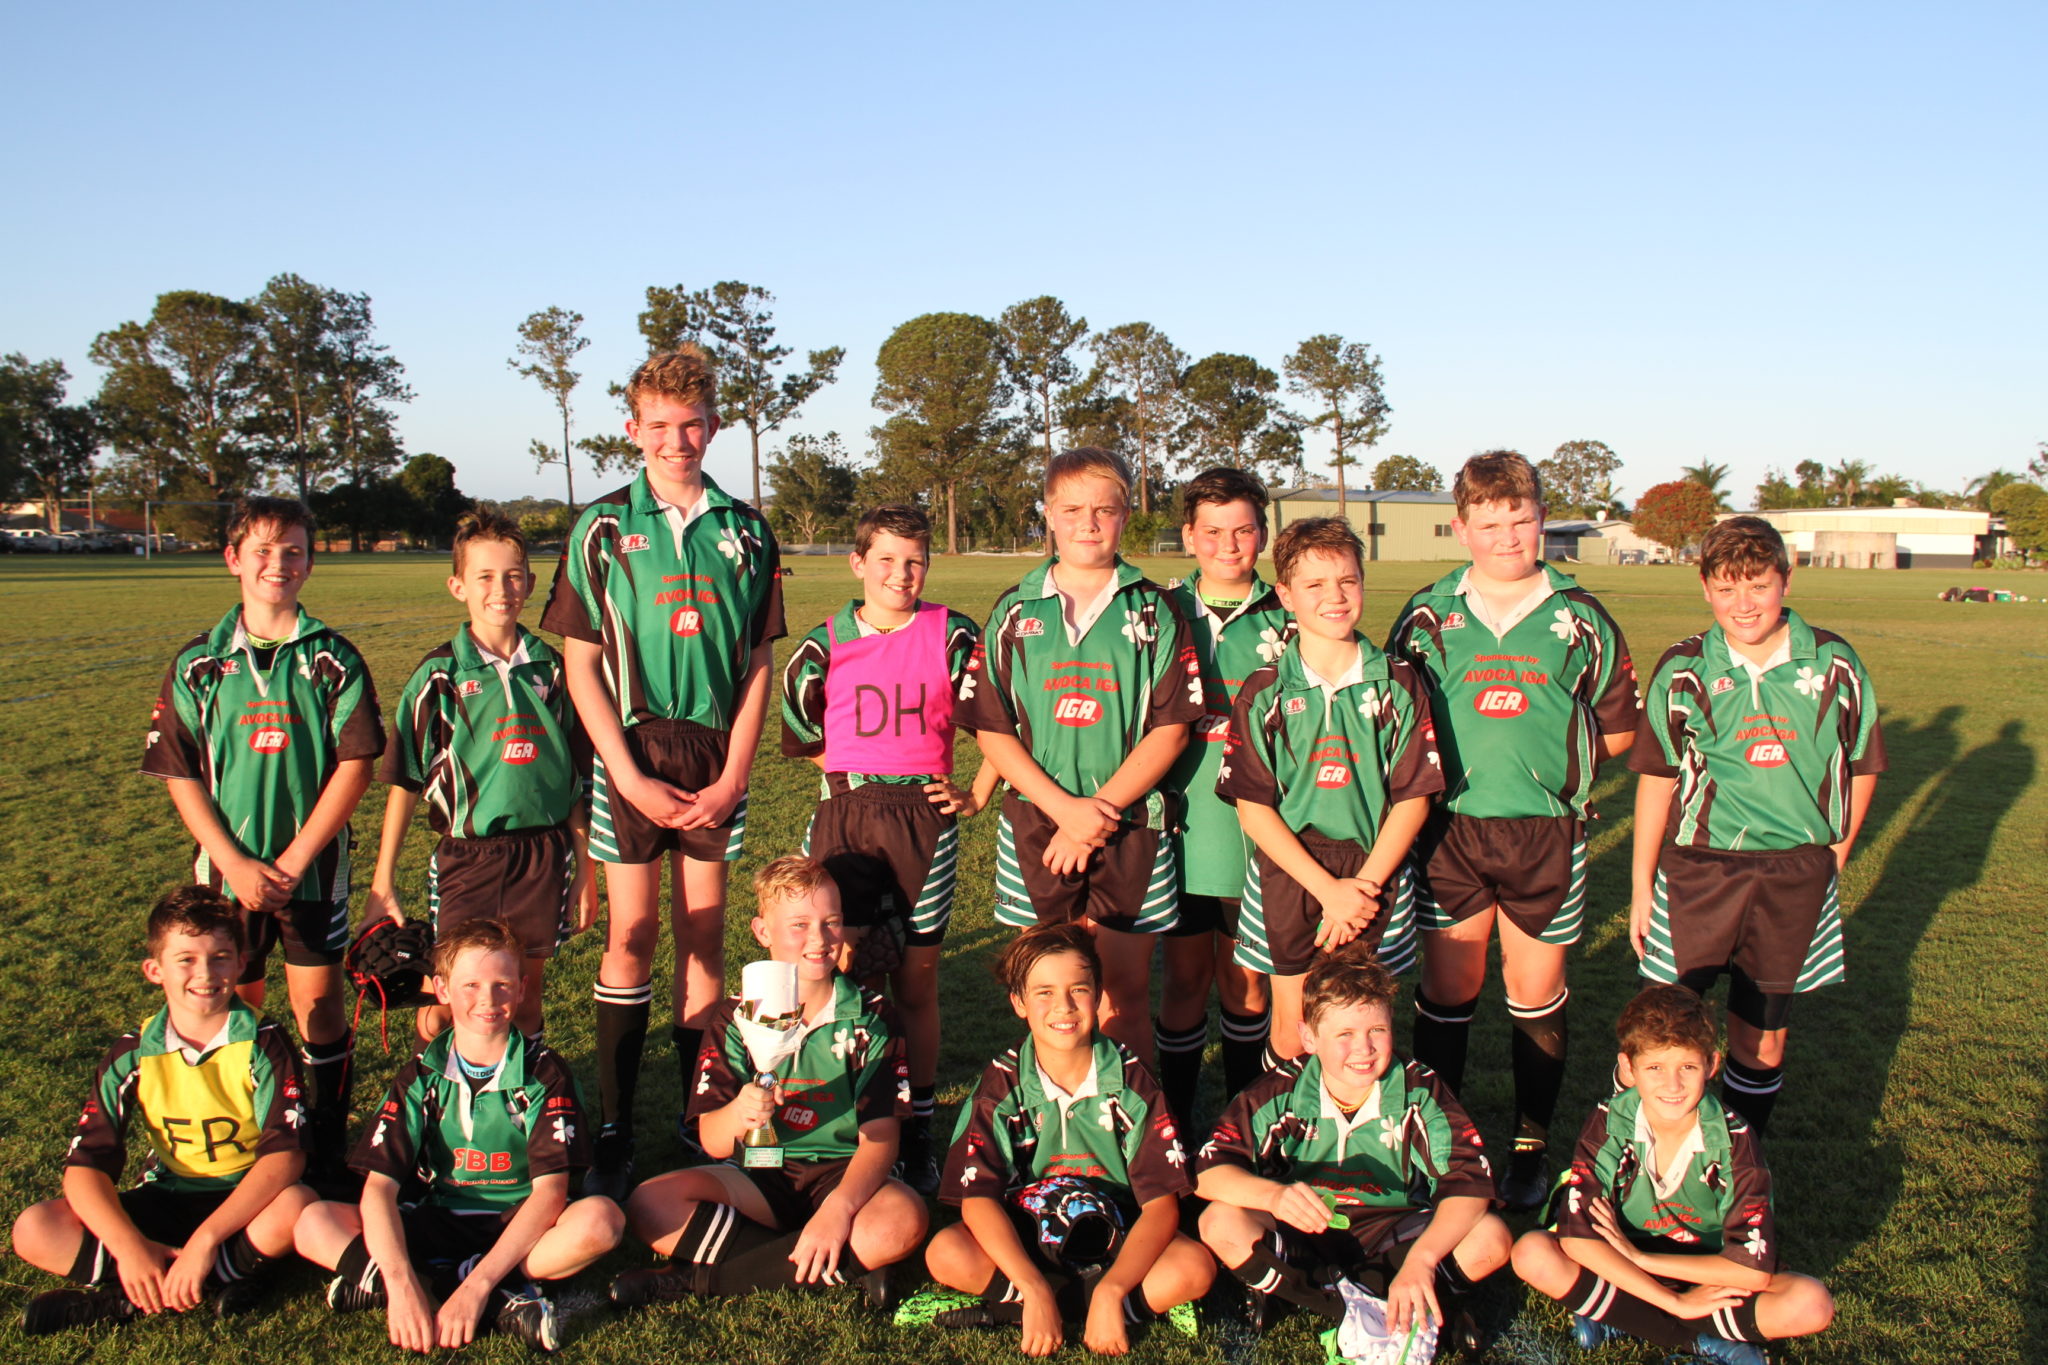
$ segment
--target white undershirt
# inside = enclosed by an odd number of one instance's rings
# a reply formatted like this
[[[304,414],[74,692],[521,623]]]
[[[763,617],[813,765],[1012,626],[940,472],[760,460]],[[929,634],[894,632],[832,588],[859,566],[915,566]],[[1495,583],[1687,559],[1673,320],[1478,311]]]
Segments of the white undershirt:
[[[1760,706],[1760,685],[1762,677],[1771,670],[1790,661],[1791,655],[1791,633],[1788,627],[1778,647],[1761,664],[1754,662],[1737,651],[1732,641],[1724,640],[1731,663],[1742,668],[1748,675],[1752,690],[1752,704]]]
[[[198,1065],[206,1054],[227,1044],[232,1023],[231,1017],[223,1020],[219,1030],[210,1041],[202,1045],[186,1038],[167,1017],[165,1025],[165,1039],[167,1044],[181,1053],[188,1065]]]
[[[1070,645],[1078,645],[1109,605],[1119,585],[1116,574],[1112,571],[1100,593],[1084,607],[1059,583],[1056,566],[1048,575],[1049,583],[1062,602],[1063,616]]]
[[[650,492],[663,512],[671,528],[675,542],[676,554],[680,557],[683,538],[688,527],[707,510],[708,498],[707,492],[701,491],[697,498],[687,507],[664,499],[650,488]]]
[[[1471,570],[1467,568],[1457,591],[1465,598],[1470,615],[1500,638],[1533,613],[1541,603],[1553,593],[1548,576],[1540,566],[1531,579],[1531,586],[1527,594],[1497,619],[1493,617],[1488,603],[1473,583]]]
[[[1325,1077],[1321,1082],[1323,1107],[1321,1117],[1335,1125],[1339,1141],[1339,1152],[1343,1151],[1351,1134],[1367,1121],[1379,1119],[1383,1078],[1374,1081],[1355,1111],[1347,1116],[1332,1094]]]
[[[1660,1161],[1655,1138],[1644,1114],[1639,1109],[1636,1118],[1636,1139],[1648,1149],[1651,1155],[1649,1166],[1654,1189],[1659,1198],[1668,1198],[1678,1190],[1694,1156],[1704,1153],[1703,1131],[1696,1115],[1690,1130],[1667,1160]]]

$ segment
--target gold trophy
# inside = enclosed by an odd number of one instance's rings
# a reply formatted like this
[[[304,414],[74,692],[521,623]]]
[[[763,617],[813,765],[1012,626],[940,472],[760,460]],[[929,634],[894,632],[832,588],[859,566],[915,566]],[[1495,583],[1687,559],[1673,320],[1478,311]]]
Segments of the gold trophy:
[[[803,1011],[799,996],[796,964],[764,960],[747,963],[743,968],[739,1007],[734,1018],[754,1071],[753,1082],[772,1093],[778,1083],[776,1070],[798,1052],[803,1034]],[[779,1135],[771,1119],[743,1136],[741,1166],[750,1169],[781,1169],[786,1159]]]

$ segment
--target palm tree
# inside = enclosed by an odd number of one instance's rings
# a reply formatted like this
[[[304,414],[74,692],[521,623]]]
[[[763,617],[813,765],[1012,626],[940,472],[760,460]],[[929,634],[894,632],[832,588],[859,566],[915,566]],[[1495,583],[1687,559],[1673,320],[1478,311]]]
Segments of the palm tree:
[[[1856,505],[1856,497],[1871,477],[1870,465],[1864,460],[1845,460],[1831,471],[1834,490],[1841,494],[1840,506],[1851,507]]]
[[[2020,481],[2020,476],[2004,469],[1995,469],[1984,475],[1970,480],[1963,488],[1964,497],[1980,510],[1989,511],[1991,496],[2001,488]]]
[[[1724,511],[1731,510],[1723,484],[1730,472],[1730,466],[1703,460],[1695,465],[1682,468],[1681,472],[1684,479],[1705,487],[1715,498],[1718,509]]]

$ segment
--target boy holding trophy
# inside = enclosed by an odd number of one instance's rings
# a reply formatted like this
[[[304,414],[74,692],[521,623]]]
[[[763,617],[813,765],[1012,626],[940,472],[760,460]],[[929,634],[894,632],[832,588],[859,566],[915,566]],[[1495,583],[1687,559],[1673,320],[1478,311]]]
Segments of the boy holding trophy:
[[[669,1262],[660,1268],[626,1272],[613,1284],[612,1297],[621,1307],[693,1295],[728,1295],[802,1284],[835,1284],[858,1276],[878,1306],[886,1294],[884,1269],[921,1246],[927,1223],[923,1201],[889,1173],[897,1158],[900,1122],[909,1112],[908,1076],[901,1035],[889,1004],[838,973],[845,924],[835,883],[820,862],[792,855],[769,863],[754,880],[758,906],[751,930],[770,957],[743,970],[741,995],[722,1002],[708,1024],[686,1110],[704,1150],[721,1162],[667,1173],[639,1185],[626,1206],[630,1228]]]

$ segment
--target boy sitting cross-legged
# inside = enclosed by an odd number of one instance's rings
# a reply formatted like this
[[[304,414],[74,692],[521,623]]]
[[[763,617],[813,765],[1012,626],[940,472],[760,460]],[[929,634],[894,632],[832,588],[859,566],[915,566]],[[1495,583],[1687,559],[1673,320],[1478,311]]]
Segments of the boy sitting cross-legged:
[[[739,1001],[727,998],[712,1015],[687,1110],[705,1152],[730,1161],[669,1172],[639,1185],[626,1205],[633,1232],[670,1261],[665,1267],[626,1272],[613,1284],[612,1297],[621,1307],[694,1294],[721,1295],[862,1277],[871,1301],[881,1305],[887,1295],[884,1268],[908,1256],[922,1242],[927,1222],[923,1201],[889,1173],[897,1157],[900,1122],[910,1111],[903,1045],[888,1003],[837,972],[845,931],[836,884],[822,863],[795,854],[771,862],[756,877],[755,937],[774,961],[795,963],[804,1021],[796,1054],[780,1066],[773,1091],[753,1082],[754,1067],[736,1022]],[[746,1135],[772,1123],[784,1158],[778,1167],[751,1167],[737,1163]]]
[[[1491,1173],[1477,1131],[1449,1089],[1427,1067],[1394,1057],[1392,1007],[1398,989],[1392,976],[1356,942],[1318,959],[1305,978],[1301,1032],[1308,1054],[1279,1065],[1236,1095],[1197,1157],[1197,1193],[1210,1202],[1200,1221],[1202,1238],[1262,1304],[1277,1297],[1339,1323],[1358,1287],[1385,1298],[1385,1322],[1395,1336],[1446,1319],[1446,1309],[1509,1259],[1510,1233],[1494,1213]]]
[[[164,993],[164,1005],[137,1030],[120,1038],[103,1059],[67,1155],[61,1197],[30,1206],[13,1223],[12,1246],[21,1259],[89,1287],[42,1293],[27,1304],[22,1329],[32,1335],[166,1310],[188,1311],[211,1289],[222,1317],[251,1306],[245,1278],[260,1264],[291,1251],[293,1223],[315,1194],[302,1184],[304,1114],[296,1058],[285,1037],[235,996],[246,952],[243,925],[235,906],[210,888],[192,885],[166,895],[149,915],[144,977]],[[152,1155],[139,1186],[119,1192],[127,1129],[137,1119],[143,1124]]]
[[[1414,959],[1412,892],[1405,867],[1409,849],[1444,781],[1432,732],[1425,684],[1411,663],[1388,656],[1356,632],[1363,604],[1362,544],[1348,524],[1337,518],[1307,518],[1288,525],[1275,543],[1274,566],[1282,603],[1294,613],[1298,631],[1277,660],[1248,677],[1235,700],[1217,791],[1235,806],[1256,850],[1246,880],[1236,954],[1240,964],[1270,974],[1272,1001],[1271,1053],[1281,1060],[1299,1055],[1303,978],[1319,953],[1361,939],[1396,973]]]
[[[391,1343],[418,1352],[465,1346],[487,1325],[509,1332],[540,1351],[556,1350],[560,1340],[553,1305],[532,1281],[567,1279],[618,1245],[624,1222],[617,1205],[599,1196],[570,1201],[571,1172],[588,1164],[589,1141],[574,1081],[565,1063],[543,1044],[528,1041],[513,1025],[524,984],[524,947],[508,927],[497,919],[472,919],[454,927],[435,944],[433,989],[452,1025],[397,1074],[372,1124],[352,1152],[351,1165],[366,1175],[361,1204],[316,1203],[301,1216],[294,1235],[300,1256],[338,1273],[327,1287],[327,1303],[337,1311],[385,1306]],[[426,1186],[419,1203],[400,1204],[400,1196],[416,1179]]]
[[[1573,1310],[1577,1344],[1590,1350],[1612,1336],[1629,1335],[1733,1365],[1763,1365],[1760,1341],[1818,1333],[1833,1320],[1833,1300],[1817,1279],[1778,1270],[1769,1176],[1754,1128],[1706,1091],[1720,1060],[1711,1013],[1701,999],[1680,985],[1649,987],[1628,1004],[1617,1022],[1619,1079],[1628,1087],[1594,1109],[1580,1135],[1571,1169],[1552,1201],[1552,1226],[1525,1234],[1513,1249],[1514,1268],[1523,1281]]]
[[[1063,1319],[1084,1319],[1083,1343],[1097,1354],[1121,1354],[1128,1349],[1127,1323],[1149,1320],[1201,1297],[1214,1279],[1214,1262],[1201,1245],[1177,1231],[1179,1197],[1190,1192],[1183,1153],[1172,1118],[1154,1079],[1130,1049],[1096,1031],[1100,968],[1093,938],[1081,923],[1065,923],[1028,930],[1005,948],[996,966],[1014,1011],[1029,1024],[1029,1038],[989,1063],[961,1119],[947,1164],[940,1198],[961,1208],[962,1221],[937,1233],[927,1250],[927,1267],[940,1284],[981,1297],[985,1306],[950,1309],[932,1318],[941,1325],[1020,1324],[1023,1353],[1041,1357],[1059,1348],[1064,1336]]]

